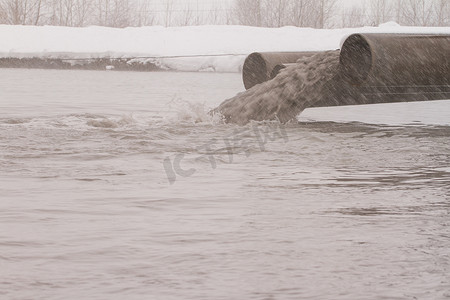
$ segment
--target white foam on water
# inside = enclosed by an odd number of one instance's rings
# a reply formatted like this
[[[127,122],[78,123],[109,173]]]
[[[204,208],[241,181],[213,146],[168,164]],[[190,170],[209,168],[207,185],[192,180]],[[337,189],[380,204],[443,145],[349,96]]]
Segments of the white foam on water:
[[[136,123],[136,120],[130,115],[128,116],[122,116],[114,118],[108,117],[104,117],[93,119],[87,121],[87,125],[94,127],[101,128],[112,128],[125,127],[129,125],[132,125]]]
[[[176,99],[176,100],[168,106],[174,111],[174,115],[170,115],[165,118],[165,121],[170,124],[200,124],[218,125],[224,123],[223,116],[219,113],[211,113],[211,108],[206,103],[202,102],[198,102],[188,101],[180,99]]]
[[[147,120],[143,119],[136,119],[132,114],[117,115],[95,114],[83,113],[85,114],[73,114],[50,116],[42,116],[31,118],[10,118],[0,119],[0,125],[8,127],[15,126],[21,126],[30,129],[53,129],[70,128],[74,130],[104,129],[136,128],[145,126]]]

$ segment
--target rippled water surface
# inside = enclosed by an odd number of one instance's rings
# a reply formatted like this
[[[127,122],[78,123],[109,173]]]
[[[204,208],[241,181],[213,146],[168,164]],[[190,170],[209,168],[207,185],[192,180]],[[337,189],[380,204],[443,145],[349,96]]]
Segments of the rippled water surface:
[[[296,122],[282,126],[274,122],[252,123],[245,126],[225,125],[207,115],[207,111],[243,89],[239,74],[98,72],[0,69],[0,299],[449,299],[450,292],[450,101],[311,109],[305,111]]]

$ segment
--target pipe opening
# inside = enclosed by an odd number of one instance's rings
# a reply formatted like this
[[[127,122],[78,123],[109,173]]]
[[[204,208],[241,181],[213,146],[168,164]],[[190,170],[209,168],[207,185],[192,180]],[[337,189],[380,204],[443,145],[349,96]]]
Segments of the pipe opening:
[[[279,64],[277,65],[273,68],[273,69],[271,73],[271,79],[273,79],[279,74],[281,70],[285,69],[288,66],[285,64]]]
[[[246,59],[244,63],[243,70],[243,79],[245,88],[248,89],[256,85],[264,82],[270,79],[268,75],[267,66],[265,60],[260,53],[251,53]]]
[[[373,61],[372,60],[372,53],[370,45],[367,41],[363,36],[358,34],[354,34],[347,38],[344,43],[341,50],[340,59],[340,63],[343,75],[346,79],[352,83],[357,85],[363,83],[367,79],[372,68]]]

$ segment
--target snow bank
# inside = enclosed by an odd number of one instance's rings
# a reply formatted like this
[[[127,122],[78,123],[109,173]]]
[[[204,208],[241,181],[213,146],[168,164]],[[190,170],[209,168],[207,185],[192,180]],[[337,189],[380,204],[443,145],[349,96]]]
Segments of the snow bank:
[[[102,27],[75,28],[46,26],[41,27],[27,26],[0,25],[0,57],[28,58],[32,57],[41,58],[130,58],[137,57],[137,61],[155,63],[163,68],[184,71],[240,72],[246,55],[256,51],[309,51],[338,49],[343,38],[353,33],[359,32],[394,33],[439,33],[450,34],[450,27],[437,28],[411,27],[403,27],[391,22],[375,27],[369,27],[345,29],[317,29],[292,27],[274,28],[260,28],[240,26],[211,26],[177,27],[166,28],[162,27],[147,27],[118,29]],[[154,58],[163,56],[172,58]]]

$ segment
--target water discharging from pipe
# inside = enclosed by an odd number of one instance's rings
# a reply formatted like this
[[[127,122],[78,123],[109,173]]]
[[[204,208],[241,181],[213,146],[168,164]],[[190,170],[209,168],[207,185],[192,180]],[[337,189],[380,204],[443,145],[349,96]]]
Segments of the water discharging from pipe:
[[[244,92],[239,94],[232,98],[225,101],[212,112],[222,114],[226,122],[243,125],[251,121],[276,120],[285,123],[293,119],[305,109],[326,97],[333,94],[329,92],[331,80],[338,75],[339,61],[339,51],[327,51],[318,53],[312,56],[304,57],[298,60],[296,64],[287,66],[281,73],[272,80],[259,84]]]

